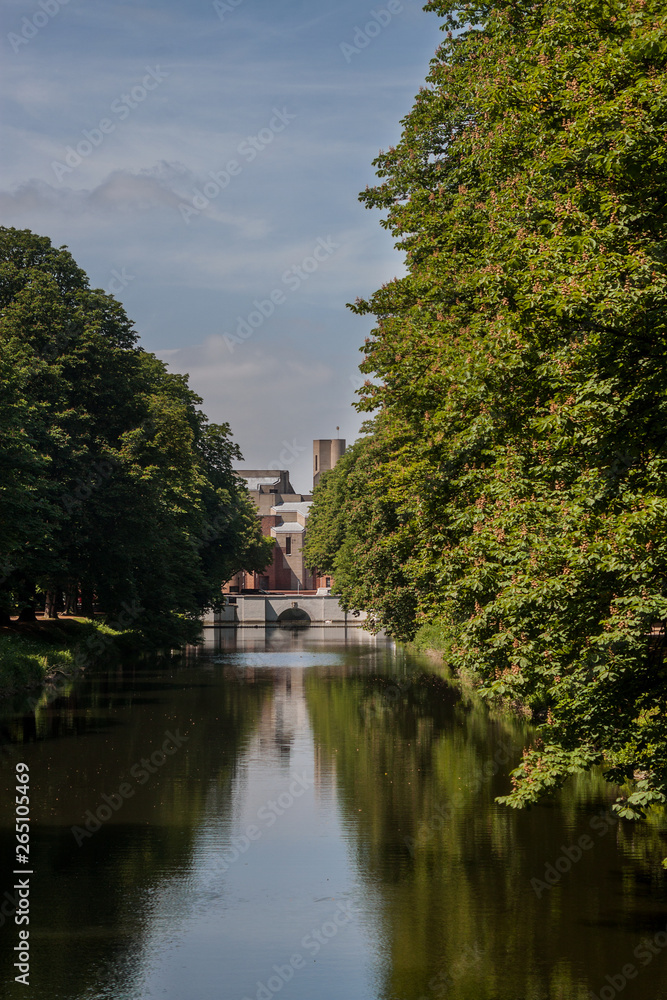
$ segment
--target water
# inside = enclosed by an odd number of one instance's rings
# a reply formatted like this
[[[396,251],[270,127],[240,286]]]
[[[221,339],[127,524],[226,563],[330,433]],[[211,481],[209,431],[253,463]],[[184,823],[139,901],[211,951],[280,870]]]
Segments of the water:
[[[272,1000],[548,1000],[613,1000],[667,1000],[667,910],[662,860],[667,843],[659,820],[643,827],[612,821],[608,809],[613,793],[597,775],[578,779],[550,803],[520,814],[493,804],[508,789],[507,768],[516,763],[530,731],[519,719],[492,714],[438,676],[428,660],[408,657],[383,640],[362,634],[312,630],[210,633],[207,647],[187,657],[97,670],[27,713],[20,703],[3,712],[1,858],[6,862],[0,936],[2,996],[43,1000]],[[28,763],[31,776],[30,987],[13,982],[18,929],[11,917],[14,856],[14,764]]]

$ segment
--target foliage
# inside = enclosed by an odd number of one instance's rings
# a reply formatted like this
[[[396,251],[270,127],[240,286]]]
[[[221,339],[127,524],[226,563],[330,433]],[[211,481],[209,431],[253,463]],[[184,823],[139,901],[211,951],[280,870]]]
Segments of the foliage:
[[[389,613],[395,576],[346,583],[345,600],[371,608],[396,636],[411,638],[416,624],[435,623],[455,667],[473,672],[486,696],[526,703],[544,731],[517,771],[509,805],[526,805],[558,785],[572,772],[601,760],[612,782],[637,781],[636,790],[618,804],[624,815],[640,816],[667,791],[666,675],[662,649],[667,618],[667,324],[667,200],[667,100],[665,8],[654,0],[593,4],[588,0],[455,5],[433,0],[426,7],[444,17],[446,34],[396,146],[375,160],[380,183],[360,196],[367,206],[386,210],[385,222],[406,254],[407,272],[352,308],[378,317],[361,369],[369,376],[359,406],[380,413],[381,434],[364,449],[385,448],[380,463],[356,464],[342,509],[356,497],[385,498],[392,511],[391,546],[417,611],[407,626]],[[350,518],[346,519],[347,565],[371,572],[363,554],[384,546],[383,522],[369,518],[359,537]],[[323,509],[317,493],[313,516]]]
[[[404,563],[409,551],[401,541],[401,524],[399,508],[385,474],[393,448],[399,447],[399,442],[391,437],[387,428],[378,426],[376,432],[362,438],[342,456],[333,469],[324,473],[315,493],[315,502],[310,515],[304,553],[308,565],[334,577],[334,587],[345,610],[367,609],[374,613],[368,627],[377,630],[382,624],[389,625],[405,636],[414,627],[415,599],[404,569]],[[376,425],[370,423],[366,429],[371,432]]]
[[[0,694],[6,694],[40,686],[55,673],[74,676],[82,661],[88,658],[88,649],[93,646],[99,647],[100,641],[110,649],[121,634],[111,629],[102,622],[68,618],[57,621],[42,621],[31,623],[23,623],[18,627],[0,629]]]
[[[137,345],[137,336],[121,305],[104,292],[92,288],[67,251],[28,231],[0,229],[0,460],[0,521],[2,528],[0,559],[0,612],[35,604],[39,595],[80,590],[86,614],[91,615],[94,599],[112,621],[125,614],[125,621],[156,643],[177,644],[193,636],[203,608],[220,596],[220,584],[241,567],[261,568],[270,557],[247,491],[232,469],[232,461],[240,457],[228,425],[211,425],[197,407],[202,401],[188,386],[186,377],[168,373],[163,363]]]

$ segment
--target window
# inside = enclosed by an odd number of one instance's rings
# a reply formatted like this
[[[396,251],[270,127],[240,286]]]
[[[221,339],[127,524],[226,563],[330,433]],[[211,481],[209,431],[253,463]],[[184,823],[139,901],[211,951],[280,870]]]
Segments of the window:
[[[325,584],[328,589],[331,585],[331,579],[330,577],[326,577],[325,580]]]
[[[318,470],[318,457],[316,454],[314,459],[315,463],[315,472],[319,471]]]
[[[286,555],[290,555],[291,553],[291,536],[287,536],[285,542],[285,551]]]

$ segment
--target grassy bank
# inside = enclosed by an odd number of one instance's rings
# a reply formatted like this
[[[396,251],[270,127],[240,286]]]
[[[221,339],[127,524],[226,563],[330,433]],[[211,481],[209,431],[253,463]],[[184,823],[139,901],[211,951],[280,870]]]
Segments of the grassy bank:
[[[470,689],[475,687],[475,679],[465,671],[457,671],[456,673],[452,670],[448,654],[450,650],[451,638],[446,634],[443,626],[436,623],[430,623],[421,627],[416,634],[413,641],[409,645],[414,649],[438,663],[443,675],[454,681],[462,688]]]
[[[524,721],[533,719],[533,713],[530,707],[517,698],[489,697],[487,693],[479,691],[480,680],[473,672],[465,667],[454,670],[451,665],[449,654],[452,640],[443,626],[437,623],[430,623],[420,627],[410,647],[429,657],[437,663],[443,675],[453,681],[467,694],[475,692],[483,698],[488,707],[520,716]]]
[[[128,633],[117,632],[100,622],[86,619],[67,618],[56,620],[39,620],[35,622],[17,623],[0,629],[0,697],[34,689],[58,676],[73,676],[94,660],[110,653],[120,645],[127,645]]]
[[[444,654],[448,651],[449,645],[443,626],[434,623],[430,623],[421,627],[416,634],[412,644],[415,648],[424,651],[436,651]]]

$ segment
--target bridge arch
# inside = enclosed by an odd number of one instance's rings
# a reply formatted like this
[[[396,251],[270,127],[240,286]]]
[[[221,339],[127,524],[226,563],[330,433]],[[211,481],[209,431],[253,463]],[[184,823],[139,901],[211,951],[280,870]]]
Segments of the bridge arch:
[[[283,610],[278,616],[277,621],[279,625],[289,627],[308,627],[311,623],[311,619],[309,614],[302,608],[296,606],[292,606]]]

